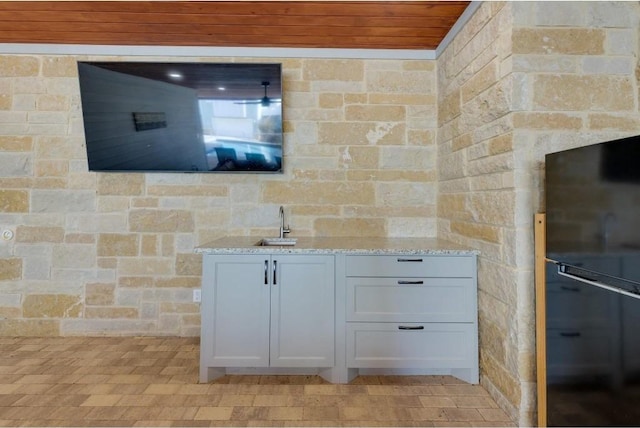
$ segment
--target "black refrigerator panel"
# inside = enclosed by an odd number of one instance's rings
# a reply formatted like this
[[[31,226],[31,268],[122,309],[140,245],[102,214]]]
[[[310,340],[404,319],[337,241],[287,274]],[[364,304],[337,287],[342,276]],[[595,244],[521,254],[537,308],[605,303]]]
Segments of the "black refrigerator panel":
[[[640,426],[640,341],[636,332],[640,322],[640,299],[566,277],[557,273],[557,264],[547,263],[546,299],[547,315],[546,319],[547,409],[547,426]],[[574,263],[588,263],[615,271],[624,266],[624,256],[612,255],[604,257],[583,256],[567,260]],[[634,269],[640,269],[640,265],[636,263]]]
[[[549,426],[640,426],[640,338],[636,332],[640,323],[640,135],[548,154],[545,158],[546,257],[554,263],[547,263],[546,282],[546,306],[547,422]]]

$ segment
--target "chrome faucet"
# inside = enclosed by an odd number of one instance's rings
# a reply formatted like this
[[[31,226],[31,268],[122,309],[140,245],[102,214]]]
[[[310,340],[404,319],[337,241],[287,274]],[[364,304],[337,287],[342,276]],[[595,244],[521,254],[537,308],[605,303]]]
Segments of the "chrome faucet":
[[[289,226],[285,227],[285,219],[283,206],[280,206],[279,211],[280,228],[279,229],[279,238],[284,238],[284,234],[289,233],[290,233],[290,229]]]

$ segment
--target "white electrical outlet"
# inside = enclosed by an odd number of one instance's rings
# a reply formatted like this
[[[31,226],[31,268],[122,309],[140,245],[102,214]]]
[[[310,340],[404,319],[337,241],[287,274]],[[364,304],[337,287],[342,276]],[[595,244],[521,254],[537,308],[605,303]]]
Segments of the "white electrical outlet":
[[[194,289],[193,292],[193,302],[197,302],[195,303],[201,302],[201,289]]]
[[[14,232],[10,229],[5,229],[1,231],[1,236],[3,240],[8,241],[14,238]]]

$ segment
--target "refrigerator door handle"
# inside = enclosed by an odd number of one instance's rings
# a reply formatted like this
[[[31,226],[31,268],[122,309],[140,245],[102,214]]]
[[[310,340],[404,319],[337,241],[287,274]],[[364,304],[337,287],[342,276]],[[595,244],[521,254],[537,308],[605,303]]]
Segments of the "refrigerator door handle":
[[[559,263],[558,268],[558,274],[565,277],[590,285],[614,292],[636,299],[640,299],[640,294],[635,293],[614,285],[595,280],[585,278],[578,275],[566,272],[566,266]],[[639,291],[636,285],[630,282],[620,279],[616,280],[622,282]]]

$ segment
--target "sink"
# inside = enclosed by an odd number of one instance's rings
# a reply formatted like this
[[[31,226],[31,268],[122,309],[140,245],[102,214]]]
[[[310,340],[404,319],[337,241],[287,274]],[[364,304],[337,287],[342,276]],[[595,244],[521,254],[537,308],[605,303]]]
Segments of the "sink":
[[[297,238],[264,238],[255,245],[260,246],[293,246],[297,243]]]

